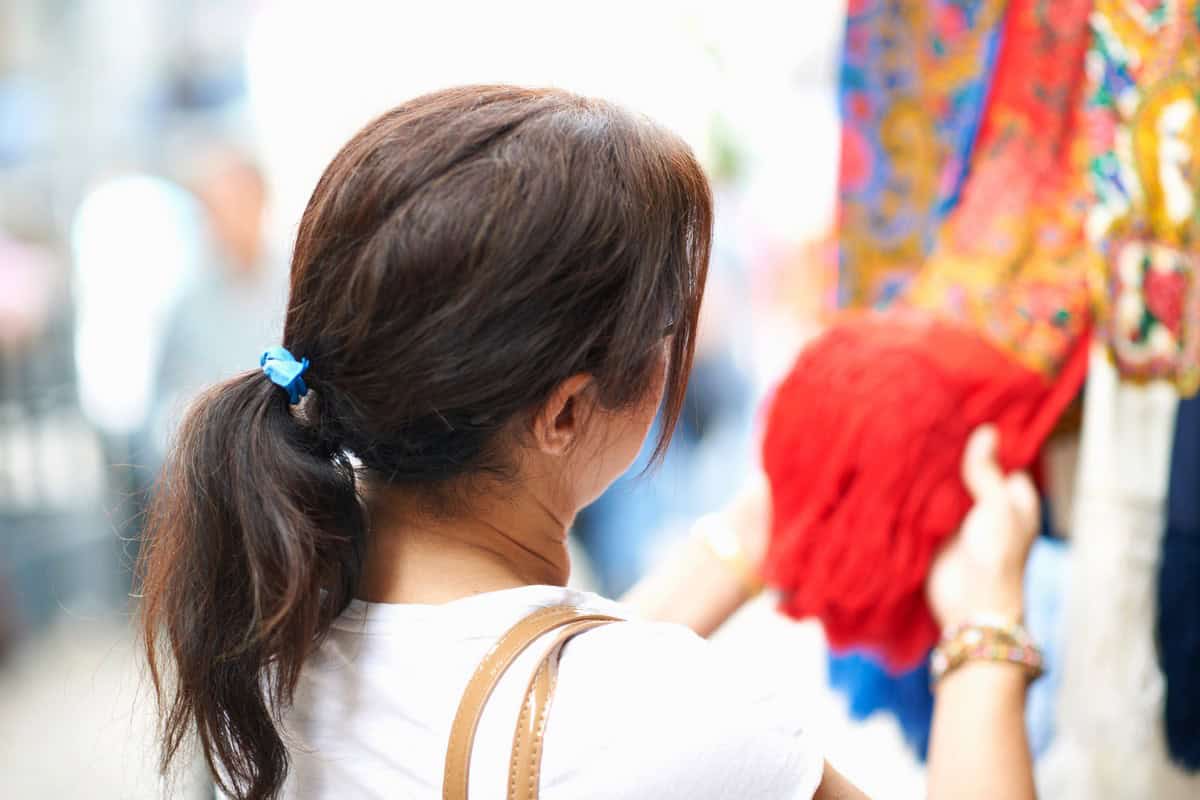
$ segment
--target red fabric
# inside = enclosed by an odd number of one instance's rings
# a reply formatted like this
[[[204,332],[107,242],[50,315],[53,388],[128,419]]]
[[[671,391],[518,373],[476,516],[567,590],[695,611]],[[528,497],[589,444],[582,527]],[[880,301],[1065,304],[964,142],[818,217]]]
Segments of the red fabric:
[[[794,618],[818,617],[834,650],[863,646],[875,652],[891,670],[902,671],[916,666],[935,642],[939,632],[925,601],[923,587],[934,553],[957,528],[971,504],[960,477],[961,456],[969,433],[981,423],[995,423],[1000,431],[999,459],[1006,470],[1030,466],[1058,418],[1080,389],[1087,367],[1087,336],[1081,337],[1062,371],[1052,380],[1023,366],[967,326],[914,312],[891,311],[844,316],[803,351],[777,391],[768,412],[762,456],[773,496],[772,530],[764,576],[782,594],[781,609]]]

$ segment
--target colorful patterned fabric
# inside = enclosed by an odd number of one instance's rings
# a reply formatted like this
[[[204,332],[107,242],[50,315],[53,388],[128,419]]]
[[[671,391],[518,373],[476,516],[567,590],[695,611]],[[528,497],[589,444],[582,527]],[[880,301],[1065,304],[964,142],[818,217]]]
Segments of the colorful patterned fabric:
[[[1102,332],[1121,377],[1132,381],[1168,379],[1188,396],[1200,389],[1200,250],[1200,210],[1196,201],[1200,185],[1200,3],[1195,0],[1097,0],[1093,19],[1094,35],[1089,54],[1088,128],[1091,150],[1088,168],[1096,198],[1090,222],[1107,264],[1105,325]]]
[[[843,123],[839,175],[839,298],[842,305],[879,307],[889,304],[906,286],[929,252],[938,222],[957,200],[987,92],[991,66],[999,39],[1003,0],[851,0],[848,10],[840,82],[840,104]]]
[[[1012,0],[1005,16],[1004,43],[997,61],[991,93],[960,202],[939,229],[934,250],[906,297],[909,304],[966,322],[1033,369],[1052,376],[1091,323],[1092,287],[1097,283],[1098,261],[1087,242],[1083,225],[1089,200],[1083,168],[1086,152],[1082,129],[1082,98],[1090,0]]]

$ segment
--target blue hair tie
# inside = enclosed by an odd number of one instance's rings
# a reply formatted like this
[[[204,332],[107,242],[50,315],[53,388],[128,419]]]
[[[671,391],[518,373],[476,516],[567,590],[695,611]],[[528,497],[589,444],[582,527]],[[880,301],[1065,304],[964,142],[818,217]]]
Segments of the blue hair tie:
[[[307,357],[298,362],[289,351],[281,346],[275,346],[264,351],[260,358],[260,365],[264,373],[272,382],[286,390],[291,404],[297,404],[307,392],[307,386],[301,376],[310,364]]]

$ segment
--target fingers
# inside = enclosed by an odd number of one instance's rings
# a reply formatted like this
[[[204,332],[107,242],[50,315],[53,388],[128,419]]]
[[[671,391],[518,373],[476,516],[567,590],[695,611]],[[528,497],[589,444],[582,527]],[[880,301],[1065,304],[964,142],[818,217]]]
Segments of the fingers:
[[[1010,507],[1021,532],[1032,538],[1039,526],[1039,501],[1037,491],[1028,475],[1023,472],[1006,477],[996,460],[997,432],[993,426],[985,425],[976,429],[968,441],[963,458],[963,480],[976,503],[986,499],[992,502],[1002,502]]]
[[[996,460],[997,432],[993,426],[987,425],[975,429],[968,441],[963,455],[962,474],[963,480],[969,492],[977,503],[986,498],[1004,498],[1007,493],[1005,478]]]

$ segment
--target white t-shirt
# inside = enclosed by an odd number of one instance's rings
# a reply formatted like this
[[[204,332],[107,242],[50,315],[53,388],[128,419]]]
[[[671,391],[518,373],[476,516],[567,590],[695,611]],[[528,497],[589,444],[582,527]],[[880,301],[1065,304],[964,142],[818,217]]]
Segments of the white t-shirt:
[[[812,797],[822,774],[823,758],[802,726],[803,710],[784,693],[749,684],[724,664],[713,646],[682,626],[635,621],[610,624],[581,634],[565,648],[545,733],[540,795],[545,800],[608,798],[793,800]],[[509,627],[538,607],[566,604],[628,618],[628,610],[596,595],[552,586],[532,586],[478,595],[442,605],[352,603],[303,670],[292,707],[283,721],[293,761],[283,796],[289,800],[330,800],[334,798],[440,798],[448,733],[466,682],[485,653]],[[471,800],[495,800],[505,796],[512,739],[523,691],[543,647],[528,649],[507,672],[484,709],[472,756],[469,788]]]

